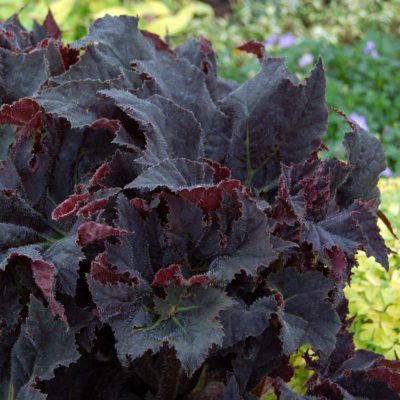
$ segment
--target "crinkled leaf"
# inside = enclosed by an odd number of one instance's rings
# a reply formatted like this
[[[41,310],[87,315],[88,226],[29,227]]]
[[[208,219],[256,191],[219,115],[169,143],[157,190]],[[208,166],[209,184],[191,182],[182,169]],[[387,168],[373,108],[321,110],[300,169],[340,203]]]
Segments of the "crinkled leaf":
[[[347,206],[353,203],[353,201],[359,199],[367,201],[371,199],[375,199],[379,198],[379,191],[377,184],[380,173],[386,168],[385,158],[383,148],[378,139],[368,132],[356,125],[352,131],[345,134],[344,145],[346,150],[348,162],[351,167],[351,171],[346,181],[340,187],[338,191],[339,199],[342,205]]]
[[[187,262],[191,260],[192,253],[205,234],[205,224],[202,210],[198,207],[178,197],[170,195],[166,195],[165,198],[167,199],[169,210],[169,222],[165,234],[171,247],[179,254],[179,256]]]
[[[141,96],[146,97],[155,94],[159,94],[170,99],[178,105],[192,112],[200,124],[205,134],[205,153],[207,157],[221,162],[225,157],[226,148],[229,140],[229,120],[216,106],[212,100],[205,84],[205,76],[198,68],[191,64],[185,59],[171,59],[167,60],[140,61],[134,64],[138,72],[142,72],[147,74],[155,80],[150,82],[150,87],[144,90]]]
[[[110,111],[110,103],[103,99],[97,98],[96,92],[100,90],[108,89],[112,87],[111,83],[89,79],[80,81],[71,81],[63,84],[57,87],[47,89],[36,96],[35,100],[44,108],[46,112],[56,117],[65,118],[70,122],[72,128],[90,126],[103,117],[111,116]]]
[[[13,247],[22,246],[30,244],[37,243],[40,239],[38,233],[34,230],[24,226],[8,223],[3,223],[3,221],[0,225],[0,250],[3,251]]]
[[[72,81],[80,81],[88,79],[97,80],[104,82],[119,78],[122,75],[126,81],[131,81],[134,87],[140,86],[141,81],[137,74],[123,66],[115,63],[115,56],[112,50],[109,46],[101,42],[94,44],[91,43],[86,46],[85,52],[80,58],[78,62],[73,65],[65,73],[51,78],[51,83],[63,84]]]
[[[10,105],[4,104],[0,111],[0,124],[9,124],[19,126],[23,126],[21,133],[29,133],[32,129],[40,127],[41,123],[40,107],[36,102],[28,98],[22,98]]]
[[[43,394],[39,390],[32,387],[32,383],[28,382],[20,389],[17,395],[16,400],[43,400],[47,399],[47,395]]]
[[[43,27],[45,28],[51,38],[58,40],[62,39],[61,38],[61,31],[56,22],[52,13],[50,9],[49,9],[46,17],[43,23]]]
[[[102,240],[111,236],[128,234],[129,232],[125,230],[118,229],[106,224],[102,224],[92,221],[88,221],[80,225],[77,231],[78,238],[77,243],[81,246],[85,246],[91,243]]]
[[[282,345],[271,324],[262,334],[256,338],[249,338],[247,343],[240,346],[237,352],[236,358],[232,361],[232,365],[234,373],[240,389],[241,393],[254,388],[260,381],[264,377],[269,374],[280,365],[282,356]]]
[[[5,190],[0,191],[0,203],[1,213],[0,218],[1,222],[16,224],[20,224],[21,220],[25,226],[39,230],[44,228],[46,224],[44,217],[29,204],[26,199],[22,198],[14,193],[10,193]]]
[[[242,303],[237,304],[222,312],[221,317],[221,321],[223,325],[225,334],[224,339],[224,347],[228,347],[233,345],[240,341],[245,340],[248,336],[259,337],[269,325],[269,321],[271,314],[277,310],[277,306],[274,297],[264,297],[257,300],[249,306]]]
[[[31,245],[23,246],[13,248],[9,248],[8,250],[3,252],[0,256],[0,270],[5,270],[8,264],[11,259],[20,257],[28,259],[32,261],[40,258],[41,256],[42,245],[38,244]]]
[[[45,49],[38,49],[29,53],[16,53],[0,48],[0,102],[5,103],[11,103],[24,97],[30,97],[36,93],[47,78],[45,63]]]
[[[184,289],[177,288],[167,289],[167,296],[165,300],[156,299],[156,312],[161,314],[160,320],[157,324],[153,319],[158,317],[153,316],[143,309],[144,300],[140,298],[149,292],[143,294],[142,286],[132,287],[119,285],[116,289],[109,286],[102,286],[94,281],[88,281],[96,303],[102,311],[103,319],[110,324],[114,331],[117,341],[116,347],[120,358],[124,360],[128,355],[134,358],[141,357],[148,349],[157,353],[165,341],[176,350],[178,358],[189,375],[199,368],[207,355],[210,348],[213,344],[222,345],[223,331],[222,326],[217,318],[220,312],[233,304],[231,300],[221,291],[215,288],[204,288],[199,285],[192,286],[185,297],[181,297]],[[167,318],[166,313],[169,308],[177,305],[178,300],[182,311],[177,311],[175,316]],[[126,307],[122,308],[125,302]],[[116,293],[120,293],[118,298]],[[107,296],[112,296],[112,300]]]
[[[233,82],[228,82],[218,78],[217,73],[216,55],[212,47],[211,42],[201,36],[198,39],[190,38],[182,45],[177,48],[177,56],[188,60],[202,71],[206,76],[206,84],[211,97],[215,102],[223,98],[230,92],[237,88],[237,84]]]
[[[178,158],[183,157],[195,160],[202,155],[202,131],[200,126],[192,113],[178,106],[170,100],[158,95],[153,96],[146,100],[142,100],[127,91],[114,90],[104,90],[99,92],[107,97],[113,99],[118,107],[119,107],[131,117],[137,121],[146,134],[146,149],[145,153],[138,161],[148,165],[154,165],[168,158]],[[184,133],[190,130],[190,135]]]
[[[152,269],[150,265],[148,236],[144,222],[139,213],[123,194],[118,196],[116,208],[118,217],[115,225],[129,232],[132,232],[119,238],[120,243],[116,244],[107,243],[106,246],[109,264],[117,266],[119,272],[124,272],[139,273],[144,277],[150,279]]]
[[[49,41],[47,49],[46,58],[46,68],[48,76],[50,77],[59,75],[65,72],[66,68],[63,59],[60,47],[56,45],[55,41]]]
[[[327,250],[337,247],[341,249],[348,255],[353,256],[359,248],[364,248],[369,256],[373,255],[385,268],[388,268],[388,261],[387,257],[388,251],[380,234],[379,229],[376,224],[377,217],[373,214],[368,205],[361,202],[355,202],[352,206],[345,210],[327,217],[326,219],[316,223],[308,222],[303,225],[301,239],[312,244],[315,250],[322,254]]]
[[[336,335],[340,327],[340,320],[332,305],[327,301],[328,295],[333,287],[333,282],[325,278],[318,272],[314,272],[298,273],[294,268],[286,268],[280,272],[269,277],[269,286],[274,289],[278,290],[283,296],[283,305],[279,314],[282,327],[281,337],[283,342],[283,347],[286,354],[291,354],[297,350],[302,344],[310,344],[312,348],[320,353],[321,359],[324,363],[335,348],[336,342]]]
[[[32,274],[36,284],[40,289],[44,297],[47,301],[50,309],[54,316],[59,316],[64,322],[68,327],[68,323],[66,318],[64,306],[57,301],[55,297],[55,280],[56,270],[54,266],[48,263],[41,260],[36,260],[31,263]]]
[[[213,176],[214,172],[212,168],[205,162],[193,161],[182,158],[176,159],[167,159],[154,166],[149,168],[138,177],[124,187],[148,190],[153,190],[159,187],[166,187],[173,191],[186,189],[190,190],[199,187],[207,187],[214,186]]]
[[[242,214],[239,219],[233,222],[231,231],[228,234],[227,245],[220,256],[214,259],[210,265],[210,274],[222,280],[230,281],[235,277],[233,276],[243,270],[251,275],[255,275],[259,266],[267,266],[276,259],[277,255],[274,251],[270,241],[270,228],[267,217],[251,200],[244,199],[242,207]]]
[[[325,133],[327,124],[327,110],[325,104],[325,79],[322,65],[320,61],[302,86],[292,82],[287,73],[283,59],[273,59],[267,58],[263,61],[261,72],[222,100],[222,109],[229,115],[234,116],[232,137],[227,154],[227,164],[232,171],[233,177],[245,181],[249,184],[254,180],[254,184],[258,187],[263,187],[274,181],[280,173],[280,163],[302,162],[319,148],[321,142],[320,137]]]
[[[0,162],[6,158],[9,148],[13,142],[14,140],[14,131],[12,127],[7,125],[6,126],[2,125],[1,127],[0,125]]]
[[[67,366],[79,358],[79,354],[75,348],[75,343],[74,334],[66,332],[66,328],[62,321],[54,318],[49,309],[47,309],[37,300],[32,296],[30,297],[29,315],[25,323],[22,327],[20,335],[11,353],[11,377],[14,393],[18,394],[21,389],[27,383],[33,383],[37,377],[42,380],[47,380],[53,378],[55,368],[61,365]]]
[[[129,68],[129,65],[132,60],[147,60],[155,58],[156,52],[151,42],[145,39],[138,29],[138,19],[134,17],[126,16],[113,17],[108,15],[95,21],[91,26],[88,35],[84,38],[72,44],[74,48],[82,48],[86,46],[90,43],[95,43],[100,42],[108,46],[110,55],[114,56],[116,60],[126,68]],[[121,38],[128,39],[122,41]]]

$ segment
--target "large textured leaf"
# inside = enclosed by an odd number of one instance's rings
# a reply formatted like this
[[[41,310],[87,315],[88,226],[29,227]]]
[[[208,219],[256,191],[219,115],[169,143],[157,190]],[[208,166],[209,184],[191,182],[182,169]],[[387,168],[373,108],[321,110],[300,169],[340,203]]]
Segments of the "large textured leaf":
[[[7,223],[18,224],[22,221],[26,227],[37,229],[41,229],[45,227],[46,223],[42,215],[34,209],[31,206],[26,200],[20,197],[15,194],[11,194],[4,190],[0,192],[0,205],[1,211],[0,220]]]
[[[138,86],[140,86],[141,81],[137,75],[137,74],[129,70],[127,66],[120,65],[115,63],[115,56],[113,50],[107,45],[101,42],[88,44],[83,55],[81,56],[79,61],[63,74],[52,77],[51,82],[53,83],[62,84],[71,81],[90,79],[105,81],[116,79],[121,76],[123,76],[125,80],[130,81]]]
[[[229,115],[235,116],[231,141],[229,146],[227,164],[232,169],[233,177],[245,181],[249,184],[253,182],[260,188],[275,180],[280,172],[280,163],[300,162],[308,158],[310,154],[318,149],[321,143],[320,138],[326,131],[327,121],[327,110],[325,104],[325,79],[322,65],[320,61],[303,85],[297,85],[288,77],[283,59],[272,59],[268,58],[263,61],[261,72],[222,100],[222,108]]]
[[[119,272],[130,272],[134,275],[138,273],[151,280],[152,269],[150,264],[148,235],[146,231],[145,225],[143,220],[139,213],[123,194],[118,196],[116,208],[118,215],[116,226],[132,233],[119,237],[119,244],[113,244],[107,243],[106,248],[110,264],[116,266]]]
[[[385,158],[383,148],[378,139],[355,124],[353,131],[346,133],[344,141],[348,162],[352,169],[350,174],[345,182],[339,189],[338,193],[340,202],[346,206],[350,205],[354,200],[358,199],[367,200],[379,198],[379,190],[377,186],[379,175],[386,167]]]
[[[254,388],[260,381],[264,377],[269,374],[280,365],[282,357],[282,345],[271,324],[262,334],[256,338],[250,338],[238,349],[236,357],[232,362],[233,370],[240,389],[241,393]]]
[[[317,223],[307,222],[304,225],[302,230],[301,239],[312,244],[315,250],[322,254],[327,249],[331,249],[336,246],[341,249],[347,254],[353,256],[360,247],[365,249],[369,256],[373,256],[384,266],[388,269],[387,249],[376,225],[376,217],[369,209],[368,205],[356,201],[352,206],[345,210],[327,217],[327,218]]]
[[[38,233],[34,230],[27,227],[22,226],[9,223],[0,223],[0,250],[3,251],[13,247],[26,245],[36,243],[40,241],[40,237]]]
[[[0,103],[11,103],[23,97],[29,97],[36,93],[47,78],[45,66],[45,49],[38,49],[32,52],[19,54],[0,48]]]
[[[43,255],[44,260],[51,262],[55,267],[57,271],[57,281],[59,284],[60,291],[71,296],[75,295],[76,283],[78,276],[79,261],[84,258],[80,248],[76,242],[76,235],[71,234],[51,245]]]
[[[236,304],[221,313],[221,321],[223,325],[225,334],[224,339],[224,347],[228,347],[251,336],[256,337],[260,336],[269,325],[269,319],[272,313],[276,311],[277,307],[275,299],[272,297],[267,298],[265,297],[256,301],[249,306],[242,304]]]
[[[154,319],[143,307],[145,303],[144,296],[149,293],[145,286],[133,287],[121,284],[115,287],[101,285],[90,279],[89,284],[96,303],[101,311],[103,320],[111,325],[115,333],[117,341],[116,345],[119,356],[123,361],[128,354],[134,358],[141,357],[148,349],[157,353],[165,341],[176,350],[178,358],[190,376],[203,362],[212,344],[221,345],[223,336],[222,326],[217,319],[218,314],[224,309],[232,305],[232,301],[219,290],[211,288],[204,288],[198,285],[193,286],[184,298],[182,288],[167,289],[167,298],[164,300],[155,298],[155,311],[159,316]]]
[[[180,257],[186,262],[190,263],[192,255],[197,245],[199,245],[205,234],[205,225],[203,211],[195,205],[191,204],[183,199],[170,195],[166,195],[165,198],[167,199],[169,210],[169,220],[167,228],[164,232],[169,244]]]
[[[193,161],[182,158],[176,159],[167,159],[154,166],[149,168],[124,188],[132,188],[148,190],[153,190],[159,187],[166,187],[173,191],[177,191],[185,189],[189,190],[200,187],[209,187],[214,186],[214,171],[206,162]]]
[[[90,43],[95,43],[99,42],[108,46],[110,54],[123,66],[128,69],[132,60],[147,60],[155,58],[156,52],[151,42],[144,39],[138,28],[138,19],[134,17],[124,16],[112,17],[108,15],[100,19],[96,20],[90,28],[88,36],[72,44],[76,48],[82,48],[86,46]],[[121,37],[127,39],[122,42]]]
[[[276,259],[276,254],[273,249],[270,239],[270,228],[267,217],[251,200],[244,199],[240,218],[232,223],[231,231],[227,235],[227,245],[220,256],[214,259],[210,265],[210,274],[224,281],[229,281],[233,279],[236,274],[243,270],[251,275],[255,275],[259,266],[267,266]]]
[[[223,333],[222,325],[217,318],[220,312],[232,305],[233,301],[220,290],[212,287],[206,288],[196,284],[183,296],[181,289],[173,288],[167,290],[167,296],[166,300],[155,298],[155,309],[161,318],[160,323],[153,328],[149,325],[133,331],[132,335],[123,346],[120,351],[139,356],[149,349],[157,352],[165,341],[176,350],[177,356],[188,375],[192,375],[201,365],[205,359],[212,345],[222,345]]]
[[[143,61],[135,63],[138,72],[142,72],[147,74],[155,80],[143,90],[141,96],[146,97],[153,94],[160,94],[170,99],[178,105],[192,112],[200,124],[205,134],[205,152],[207,157],[219,161],[224,159],[226,148],[229,138],[229,121],[226,117],[216,106],[212,100],[206,86],[204,74],[196,67],[192,65],[185,59],[172,59],[168,60],[163,60]],[[186,78],[190,76],[190,80]]]
[[[335,348],[336,342],[336,335],[340,327],[340,320],[332,305],[326,300],[333,286],[332,282],[324,277],[318,272],[309,272],[301,274],[292,268],[287,268],[282,271],[269,277],[269,286],[279,291],[283,296],[283,305],[279,314],[282,327],[281,337],[283,342],[283,347],[286,354],[291,354],[295,351],[303,344],[310,344],[312,348],[320,353],[321,359],[324,363]]]
[[[43,250],[43,245],[39,244],[31,244],[33,245],[22,246],[9,248],[8,250],[3,252],[0,255],[0,270],[5,270],[9,262],[14,258],[22,257],[32,261],[33,260],[40,259],[42,250]]]
[[[44,108],[46,112],[56,117],[66,118],[70,123],[72,128],[90,126],[96,121],[104,117],[110,116],[110,103],[104,100],[98,99],[96,95],[97,91],[111,88],[112,84],[90,79],[78,81],[71,81],[54,88],[49,88],[35,97],[35,100]]]
[[[185,43],[177,48],[177,56],[188,60],[202,71],[206,76],[206,84],[211,96],[214,101],[221,99],[238,87],[238,83],[225,81],[217,77],[217,68],[216,55],[211,44],[208,40],[201,36],[197,40],[193,38],[189,38]]]
[[[153,96],[146,100],[142,100],[127,91],[123,91],[115,90],[103,90],[100,93],[114,100],[117,106],[119,107],[131,117],[137,121],[146,134],[146,152],[138,161],[148,165],[154,165],[168,158],[178,158],[183,157],[195,160],[202,155],[202,131],[200,126],[192,113],[180,107],[171,101],[161,96],[157,95]],[[190,135],[185,134],[186,131],[191,131]]]
[[[54,292],[55,288],[55,280],[56,270],[54,266],[44,261],[40,260],[36,260],[31,263],[31,268],[33,277],[37,285],[40,289],[44,297],[47,301],[50,309],[54,316],[58,316],[68,325],[67,319],[66,319],[64,306],[56,300]]]
[[[66,332],[65,325],[59,320],[54,320],[51,312],[47,309],[37,300],[32,295],[30,299],[29,315],[24,325],[22,326],[21,333],[12,351],[11,358],[11,380],[14,392],[18,398],[20,390],[24,390],[23,387],[27,383],[33,384],[36,378],[47,380],[53,377],[55,368],[61,365],[67,366],[78,359],[79,355],[75,348],[74,334]]]

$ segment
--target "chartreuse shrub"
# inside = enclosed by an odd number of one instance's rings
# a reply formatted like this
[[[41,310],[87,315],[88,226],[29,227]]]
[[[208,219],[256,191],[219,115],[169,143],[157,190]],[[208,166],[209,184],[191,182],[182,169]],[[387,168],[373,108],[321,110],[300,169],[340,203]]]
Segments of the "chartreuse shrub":
[[[315,353],[305,359],[313,375],[307,384],[306,399],[399,399],[398,364],[372,352],[355,349],[346,318],[349,309],[342,293],[360,248],[388,268],[388,252],[377,225],[379,194],[376,184],[385,164],[382,148],[377,139],[346,118],[350,128],[344,139],[347,161],[319,159],[327,124],[324,69],[320,60],[302,84],[288,72],[283,59],[267,57],[259,43],[248,43],[240,48],[256,54],[261,64],[259,73],[241,85],[219,79],[212,44],[203,38],[189,40],[174,50],[155,35],[138,29],[137,18],[104,16],[93,24],[87,37],[65,46],[60,40],[60,31],[49,14],[43,26],[36,24],[30,33],[22,28],[16,17],[0,25],[0,123],[5,124],[2,134],[6,144],[0,171],[0,327],[0,399],[167,399],[255,399],[272,390],[279,399],[301,398],[286,384],[294,374],[289,358],[306,343]]]
[[[385,270],[372,258],[368,258],[361,253],[357,257],[360,266],[353,271],[350,286],[346,287],[345,294],[349,302],[349,317],[355,317],[351,329],[355,334],[355,343],[357,347],[371,350],[383,354],[386,358],[395,359],[400,359],[400,326],[399,322],[400,316],[400,243],[380,220],[379,225],[387,244],[395,252],[389,256],[389,270]],[[400,233],[400,222],[398,218],[400,210],[400,179],[381,180],[380,187],[383,195],[381,208],[392,223],[395,233]]]
[[[7,19],[16,9],[21,8],[19,15],[23,24],[31,25],[34,19],[41,21],[50,7],[56,21],[60,26],[65,40],[73,40],[86,34],[90,24],[93,20],[106,14],[117,15],[125,14],[141,17],[140,27],[163,36],[168,32],[171,36],[188,29],[193,19],[214,18],[214,12],[211,6],[199,1],[175,0],[169,1],[147,0],[138,1],[134,0],[32,0],[1,0],[0,18]]]

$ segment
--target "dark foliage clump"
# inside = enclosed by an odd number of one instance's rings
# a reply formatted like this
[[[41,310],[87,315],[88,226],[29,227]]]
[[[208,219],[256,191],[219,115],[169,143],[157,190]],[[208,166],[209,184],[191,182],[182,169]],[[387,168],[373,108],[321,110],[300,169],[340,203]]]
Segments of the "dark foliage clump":
[[[399,365],[370,352],[355,350],[346,322],[347,305],[342,290],[356,261],[355,254],[360,248],[387,267],[387,250],[377,227],[379,192],[375,184],[385,165],[381,144],[373,137],[352,122],[344,140],[348,161],[320,160],[327,120],[324,71],[321,60],[303,84],[287,71],[284,60],[269,58],[260,44],[252,41],[240,47],[260,58],[260,73],[240,86],[217,78],[216,55],[206,38],[192,39],[175,49],[151,33],[138,31],[136,18],[107,16],[95,22],[86,38],[66,46],[61,42],[59,30],[50,13],[43,25],[26,32],[15,17],[0,23],[0,100],[1,146],[0,193],[0,398],[10,400],[170,399],[215,400],[257,399],[265,390],[274,390],[279,399],[302,399],[286,386],[293,373],[288,357],[304,344],[309,344],[317,357],[307,357],[308,367],[315,372],[307,384],[307,399],[399,399]]]

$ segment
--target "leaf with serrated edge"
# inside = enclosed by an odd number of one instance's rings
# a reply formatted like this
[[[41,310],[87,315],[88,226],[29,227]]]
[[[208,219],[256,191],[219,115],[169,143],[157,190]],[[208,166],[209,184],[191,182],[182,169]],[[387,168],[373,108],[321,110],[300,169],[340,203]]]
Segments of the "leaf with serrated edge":
[[[341,325],[339,317],[333,308],[333,306],[326,301],[328,294],[333,288],[333,282],[323,277],[322,273],[316,272],[299,273],[293,268],[286,268],[278,273],[270,275],[268,283],[270,287],[277,290],[282,293],[284,302],[281,310],[278,314],[282,325],[282,331],[281,336],[285,353],[290,355],[294,352],[303,344],[310,344],[314,350],[320,352],[321,359],[324,363],[336,346],[336,335]]]
[[[29,310],[29,315],[25,323],[22,327],[20,335],[12,350],[11,357],[11,379],[14,391],[17,395],[26,383],[33,383],[37,377],[42,380],[51,379],[54,375],[55,368],[62,365],[67,366],[75,361],[80,357],[75,347],[75,339],[73,333],[67,332],[64,323],[60,320],[54,318],[49,309],[47,309],[35,298],[31,295]]]

